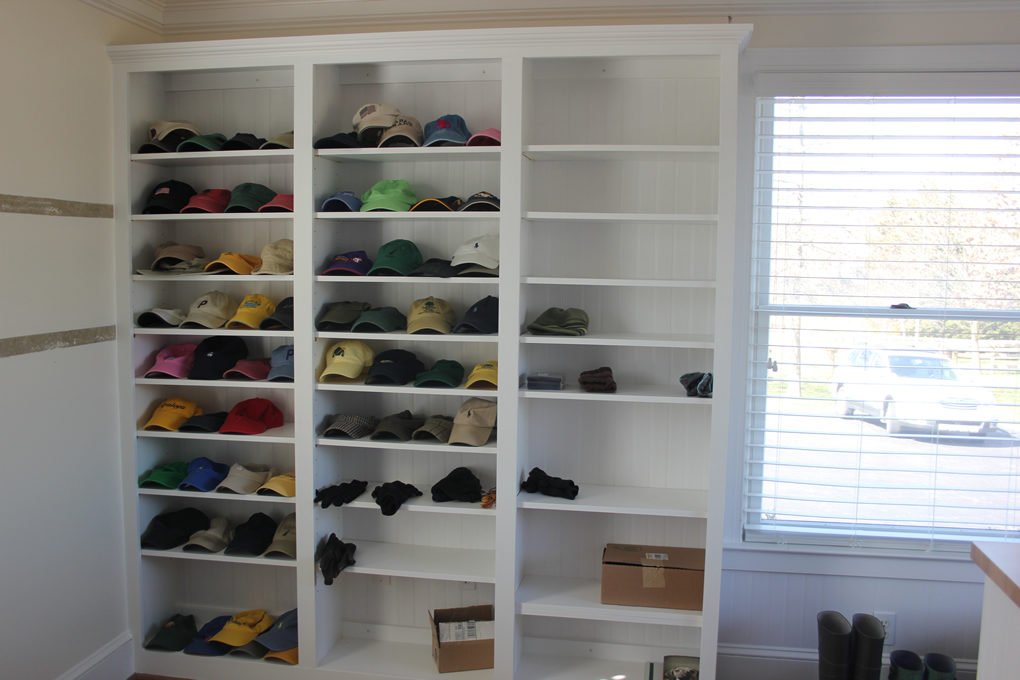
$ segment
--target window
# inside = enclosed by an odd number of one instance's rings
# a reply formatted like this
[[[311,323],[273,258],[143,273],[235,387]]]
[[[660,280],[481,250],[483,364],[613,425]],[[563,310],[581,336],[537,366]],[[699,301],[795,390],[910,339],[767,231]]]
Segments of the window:
[[[754,224],[743,517],[744,540],[933,549],[967,549],[973,539],[1020,538],[1020,98],[846,97],[766,97],[757,101]]]

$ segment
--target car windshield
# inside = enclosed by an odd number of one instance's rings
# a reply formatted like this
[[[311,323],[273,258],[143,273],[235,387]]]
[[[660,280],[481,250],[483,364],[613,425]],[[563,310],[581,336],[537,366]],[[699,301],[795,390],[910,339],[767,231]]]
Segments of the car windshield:
[[[946,365],[942,359],[936,357],[918,356],[892,355],[888,357],[890,368],[894,374],[901,377],[925,379],[947,380],[956,381],[957,377],[952,369]]]

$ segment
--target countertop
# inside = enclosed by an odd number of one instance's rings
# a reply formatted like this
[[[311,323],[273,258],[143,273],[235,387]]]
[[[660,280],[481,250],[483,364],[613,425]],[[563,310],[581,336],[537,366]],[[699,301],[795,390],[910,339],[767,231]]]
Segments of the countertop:
[[[1020,608],[1020,544],[1014,543],[1003,543],[982,542],[972,543],[971,552],[971,558],[994,583],[1003,591],[1016,606]]]

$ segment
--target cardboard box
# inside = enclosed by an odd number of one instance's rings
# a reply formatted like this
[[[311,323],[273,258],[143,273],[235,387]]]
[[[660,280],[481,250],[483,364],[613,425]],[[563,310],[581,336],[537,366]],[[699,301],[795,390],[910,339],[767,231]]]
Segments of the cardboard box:
[[[494,639],[467,640],[450,642],[440,642],[438,624],[442,622],[465,621],[471,620],[480,621],[494,621],[494,605],[478,605],[474,606],[445,609],[437,609],[429,615],[433,641],[432,646],[433,656],[438,672],[442,673],[469,670],[493,668],[494,650]]]
[[[663,546],[607,544],[603,553],[602,564],[601,603],[608,604],[701,610],[703,598],[705,550],[701,549]]]

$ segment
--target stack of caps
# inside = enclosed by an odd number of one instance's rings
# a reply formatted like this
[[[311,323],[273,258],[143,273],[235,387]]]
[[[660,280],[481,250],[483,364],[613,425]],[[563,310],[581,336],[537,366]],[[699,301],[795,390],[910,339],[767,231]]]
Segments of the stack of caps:
[[[160,120],[151,124],[148,130],[148,140],[139,147],[138,154],[150,153],[254,150],[259,149],[286,149],[293,148],[293,131],[281,133],[267,140],[250,133],[237,133],[229,140],[221,133],[200,134],[197,126],[187,121],[164,121]]]
[[[248,399],[239,402],[227,413],[204,414],[201,408],[193,401],[182,398],[171,398],[163,401],[156,407],[152,415],[146,422],[142,429],[152,431],[187,431],[218,432],[222,434],[260,434],[269,429],[283,426],[283,414],[271,401],[261,398]]]
[[[293,194],[285,193],[278,193],[262,184],[247,182],[239,184],[230,190],[220,188],[208,189],[198,192],[189,184],[176,180],[167,180],[156,185],[149,194],[142,211],[143,214],[218,213],[293,212]]]
[[[581,372],[578,379],[581,389],[587,392],[606,393],[610,393],[615,392],[617,387],[610,367],[604,366],[598,368]]]
[[[340,191],[324,199],[319,210],[325,212],[448,212],[457,211],[480,212],[494,212],[500,210],[500,202],[497,196],[487,191],[481,191],[471,195],[466,202],[456,196],[432,197],[419,200],[414,190],[405,179],[380,180],[359,197],[355,192],[348,190]]]
[[[264,295],[257,293],[248,294],[240,303],[229,294],[219,291],[209,291],[192,302],[186,315],[180,309],[166,308],[152,308],[140,314],[137,319],[138,327],[163,328],[177,327],[190,328],[210,328],[281,330],[293,330],[293,297],[282,299],[278,305]]]
[[[314,148],[323,149],[374,147],[441,146],[499,146],[501,142],[501,131],[493,126],[473,135],[463,118],[456,114],[446,114],[427,123],[423,128],[418,119],[403,113],[394,105],[386,103],[373,103],[362,106],[355,111],[352,121],[353,132],[343,132],[318,139],[314,142]]]
[[[570,308],[564,309],[556,307],[550,307],[539,315],[534,321],[527,325],[527,329],[532,333],[538,335],[555,335],[582,336],[587,333],[589,320],[585,311],[578,308]]]

